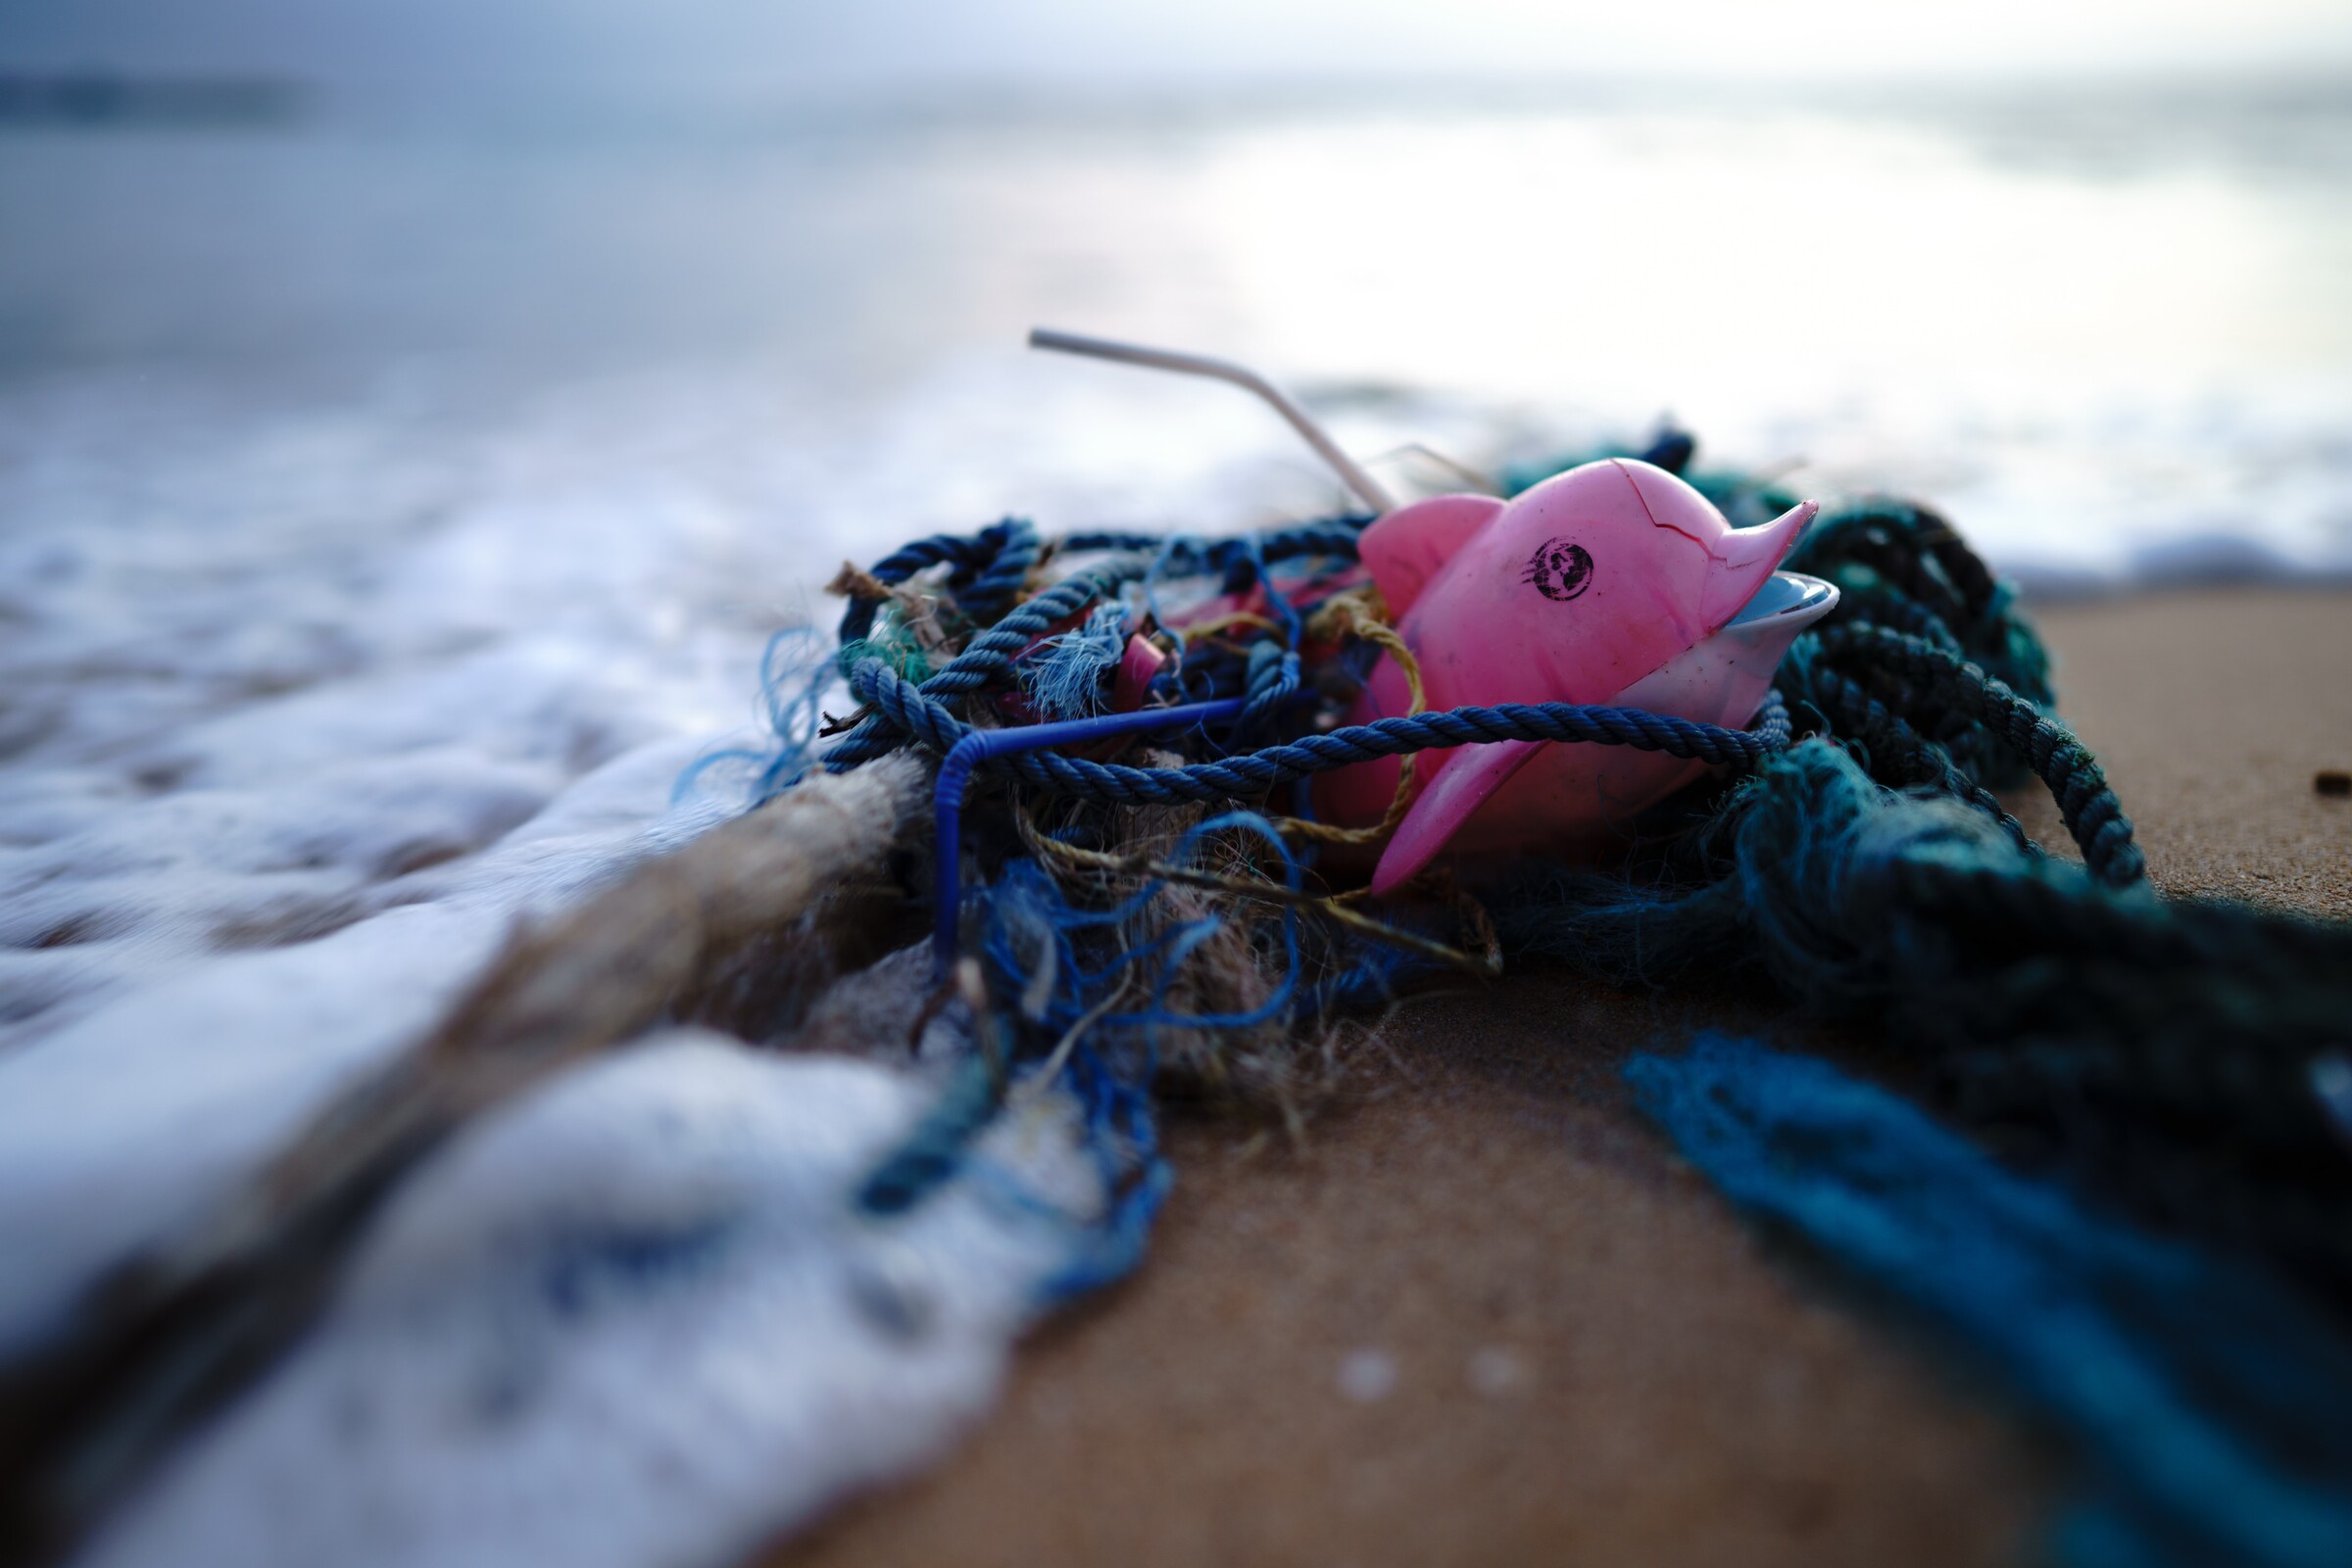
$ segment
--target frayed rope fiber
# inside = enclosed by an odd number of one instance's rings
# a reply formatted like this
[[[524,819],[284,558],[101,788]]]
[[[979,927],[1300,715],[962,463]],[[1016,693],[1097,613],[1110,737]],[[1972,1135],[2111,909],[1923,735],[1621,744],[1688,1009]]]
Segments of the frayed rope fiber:
[[[1096,605],[1081,627],[1048,638],[1018,664],[1021,684],[1041,717],[1049,721],[1092,717],[1104,710],[1108,680],[1120,659],[1124,647],[1126,612],[1118,604]]]
[[[2018,1178],[1901,1100],[1818,1061],[1721,1037],[1705,1037],[1685,1057],[1638,1056],[1627,1071],[1640,1104],[1735,1204],[1797,1234],[1837,1263],[1926,1316],[1997,1369],[2028,1403],[2076,1439],[2089,1462],[2090,1498],[2061,1524],[2057,1553],[2076,1568],[2185,1568],[2225,1562],[2251,1568],[2336,1568],[2352,1557],[2352,1350],[2318,1309],[2258,1267],[2155,1238],[2096,1216],[2051,1186]]]

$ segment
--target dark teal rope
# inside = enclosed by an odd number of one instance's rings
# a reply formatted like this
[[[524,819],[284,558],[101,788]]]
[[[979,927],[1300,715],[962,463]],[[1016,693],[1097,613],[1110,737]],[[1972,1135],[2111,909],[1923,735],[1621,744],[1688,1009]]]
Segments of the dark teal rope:
[[[1931,743],[1855,682],[1825,666],[1812,671],[1813,698],[1841,743],[1871,759],[1881,778],[1892,777],[1908,787],[1926,786],[1951,795],[1990,817],[2021,850],[2032,856],[2041,852],[1990,792],[1959,769],[1943,747]]]
[[[1957,715],[1983,725],[2022,757],[2049,790],[2095,879],[2110,887],[2133,886],[2146,878],[2145,859],[2133,840],[2133,831],[2094,756],[2059,721],[1949,649],[1923,637],[1865,622],[1832,624],[1812,634],[1820,659],[1866,661],[1871,668],[1897,677],[1905,705],[1921,713]],[[1955,777],[1946,786],[1979,808],[1988,808],[2011,831],[2017,827],[1981,788]]]

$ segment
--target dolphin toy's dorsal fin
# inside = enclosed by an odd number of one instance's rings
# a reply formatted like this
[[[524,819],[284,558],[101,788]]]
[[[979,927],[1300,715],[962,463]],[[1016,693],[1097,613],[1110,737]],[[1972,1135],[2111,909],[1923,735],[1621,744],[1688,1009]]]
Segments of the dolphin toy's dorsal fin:
[[[1403,615],[1429,580],[1482,528],[1505,509],[1504,501],[1466,493],[1428,498],[1395,511],[1368,526],[1359,539],[1360,556],[1394,617]]]

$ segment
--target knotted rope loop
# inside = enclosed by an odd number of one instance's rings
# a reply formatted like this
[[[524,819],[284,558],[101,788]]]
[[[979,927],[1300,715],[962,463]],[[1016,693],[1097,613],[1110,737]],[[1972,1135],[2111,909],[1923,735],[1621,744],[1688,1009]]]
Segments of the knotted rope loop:
[[[868,637],[881,600],[872,589],[896,587],[923,569],[950,562],[956,565],[946,584],[958,609],[975,621],[986,621],[1016,597],[1043,549],[1036,528],[1026,519],[1008,517],[970,536],[936,535],[909,543],[860,573],[846,570],[840,581],[850,600],[838,632],[843,645]]]
[[[1028,601],[971,639],[954,661],[922,682],[916,695],[932,705],[958,700],[1010,678],[1013,660],[1037,637],[1142,573],[1148,563],[1128,556],[1080,570]],[[943,708],[919,724],[905,716],[871,715],[829,753],[824,763],[830,772],[844,772],[892,750],[902,743],[894,735],[941,733],[940,723],[962,723]],[[852,687],[864,701],[873,702],[853,674]],[[902,700],[901,715],[913,712]]]
[[[1249,658],[1247,687],[1248,702],[1237,727],[1245,734],[1257,730],[1298,691],[1302,676],[1299,658],[1295,650],[1286,649],[1268,640],[1252,644]]]

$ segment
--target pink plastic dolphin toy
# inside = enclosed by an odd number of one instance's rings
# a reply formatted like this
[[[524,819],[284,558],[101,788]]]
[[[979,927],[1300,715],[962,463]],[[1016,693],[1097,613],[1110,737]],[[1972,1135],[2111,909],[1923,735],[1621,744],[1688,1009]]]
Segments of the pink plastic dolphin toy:
[[[1756,710],[1788,641],[1836,604],[1836,589],[1818,579],[1775,571],[1819,508],[1806,501],[1761,528],[1734,529],[1714,506],[1682,479],[1637,460],[1601,460],[1551,477],[1509,502],[1474,495],[1438,496],[1387,514],[1363,532],[1360,554],[1421,667],[1429,708],[1560,701],[1642,709],[1719,724],[1743,725]],[[1417,796],[1375,868],[1373,891],[1387,893],[1435,859],[1588,851],[1634,814],[1699,774],[1704,764],[1618,747],[1506,741],[1421,754]],[[1316,788],[1319,809],[1338,822],[1376,823],[1392,799],[1399,763],[1387,758],[1325,775]],[[1349,718],[1354,723],[1409,710],[1409,684],[1393,659],[1382,658]]]
[[[1633,460],[1603,460],[1554,476],[1508,502],[1468,494],[1438,497],[1401,507],[1296,404],[1254,371],[1225,360],[1037,328],[1031,346],[1227,381],[1265,399],[1380,517],[1360,537],[1360,555],[1421,666],[1429,708],[1549,702],[1612,705],[1733,726],[1753,716],[1790,641],[1837,603],[1834,585],[1777,569],[1819,508],[1807,501],[1760,528],[1738,530],[1697,491],[1663,469]],[[1701,763],[1618,747],[1506,741],[1420,754],[1416,797],[1374,869],[1373,891],[1387,893],[1441,856],[1465,860],[1520,854],[1575,855],[1602,847],[1631,817],[1704,771]],[[1315,799],[1329,820],[1376,824],[1392,803],[1400,762],[1387,758],[1320,776]],[[1383,656],[1349,716],[1353,723],[1409,711],[1409,685],[1393,659]],[[1126,676],[1140,697],[1149,667]]]

